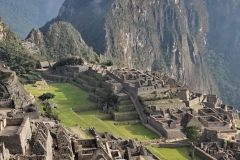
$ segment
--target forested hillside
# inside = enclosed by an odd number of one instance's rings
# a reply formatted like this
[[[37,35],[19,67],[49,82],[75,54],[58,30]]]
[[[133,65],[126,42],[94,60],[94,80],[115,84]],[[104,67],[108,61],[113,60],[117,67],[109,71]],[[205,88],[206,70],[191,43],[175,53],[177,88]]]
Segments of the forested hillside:
[[[55,22],[54,24],[48,25],[43,28],[39,29],[33,29],[30,33],[24,43],[28,42],[35,43],[36,45],[40,50],[40,55],[51,61],[56,61],[63,58],[70,56],[79,56],[84,58],[89,62],[93,61],[96,62],[99,60],[98,55],[94,52],[92,48],[85,44],[85,43],[80,34],[70,23],[66,22]]]
[[[21,41],[12,30],[11,30],[1,21],[1,17],[0,20],[0,61],[1,61],[8,66],[10,66],[12,70],[16,71],[17,74],[20,74],[28,72],[32,70],[34,70],[38,60],[38,56],[33,54],[27,50],[22,46],[22,42]]]

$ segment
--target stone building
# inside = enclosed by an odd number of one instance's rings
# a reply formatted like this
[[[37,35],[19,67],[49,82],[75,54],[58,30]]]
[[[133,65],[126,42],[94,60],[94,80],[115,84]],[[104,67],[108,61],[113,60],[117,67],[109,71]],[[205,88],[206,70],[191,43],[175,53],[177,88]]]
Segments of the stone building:
[[[50,63],[47,61],[41,61],[43,62],[39,62],[38,67],[38,68],[43,70],[44,68],[45,70],[48,69],[50,67]]]
[[[0,160],[6,160],[10,159],[10,154],[8,149],[4,147],[6,146],[4,144],[2,141],[0,144]]]
[[[25,154],[29,147],[31,138],[32,136],[32,131],[31,131],[29,118],[11,118],[13,119],[8,118],[4,118],[3,120],[2,118],[0,129],[0,142],[2,142],[4,143],[6,148],[8,148],[10,153],[13,154]]]

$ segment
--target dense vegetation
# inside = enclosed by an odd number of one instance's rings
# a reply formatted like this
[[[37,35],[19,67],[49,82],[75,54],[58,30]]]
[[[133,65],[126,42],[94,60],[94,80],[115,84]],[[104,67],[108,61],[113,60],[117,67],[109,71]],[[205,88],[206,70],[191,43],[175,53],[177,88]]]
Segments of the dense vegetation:
[[[46,57],[46,58],[50,60],[55,61],[62,59],[69,56],[79,56],[84,58],[87,62],[94,61],[94,62],[98,61],[98,55],[94,52],[92,48],[87,46],[82,38],[80,34],[70,23],[64,22],[56,22],[46,27],[42,28],[41,30],[35,29],[33,29],[26,40],[27,41],[35,43],[39,48],[41,52],[41,55]]]
[[[37,59],[38,59],[36,55],[34,55],[24,48],[21,44],[21,40],[3,23],[2,23],[0,19],[0,26],[3,27],[3,31],[2,32],[4,36],[2,40],[0,40],[0,61],[2,61],[13,70],[16,71],[17,74],[22,74],[30,71],[35,69],[37,63]]]
[[[64,0],[0,0],[0,15],[3,19],[6,24],[22,39],[26,38],[26,37],[32,28],[37,27],[37,28],[42,26],[48,21],[57,16],[58,11]]]
[[[81,65],[85,62],[84,61],[82,58],[78,57],[67,57],[69,58],[65,58],[60,60],[53,65],[53,69],[55,70],[58,66],[73,65]]]
[[[63,3],[64,9],[65,10],[60,10],[58,17],[52,21],[66,21],[71,23],[81,34],[83,38],[87,45],[93,47],[94,51],[99,54],[103,54],[106,50],[106,42],[105,35],[106,37],[105,25],[105,21],[107,13],[111,10],[111,5],[114,0],[102,0],[98,1],[94,0],[67,0]],[[74,14],[72,14],[72,10],[74,10]]]
[[[43,101],[51,99],[55,97],[55,95],[51,93],[44,93],[38,97],[39,99]]]

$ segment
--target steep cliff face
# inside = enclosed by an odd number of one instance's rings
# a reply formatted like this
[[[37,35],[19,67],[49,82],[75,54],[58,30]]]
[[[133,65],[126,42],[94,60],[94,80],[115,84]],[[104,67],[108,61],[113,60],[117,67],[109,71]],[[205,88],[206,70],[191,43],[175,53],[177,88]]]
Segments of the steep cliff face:
[[[200,0],[187,1],[179,0],[166,0],[162,1],[156,0],[149,1],[123,0],[121,1],[115,1],[112,6],[112,9],[108,16],[106,23],[106,32],[107,46],[106,57],[112,58],[117,64],[140,69],[157,70],[163,70],[178,79],[186,83],[196,90],[207,90],[208,86],[208,74],[205,73],[206,68],[203,59],[202,61],[203,49],[206,44],[206,35],[208,31],[208,17],[204,2]]]
[[[210,54],[212,59],[211,60],[216,62],[211,72],[214,76],[215,81],[221,92],[221,96],[224,101],[235,105],[239,107],[240,99],[239,101],[240,91],[240,62],[239,64],[240,56],[239,52],[240,48],[240,9],[239,11],[240,5],[240,0],[228,0],[230,1],[221,0],[213,1],[209,0],[205,0],[207,9],[209,13],[209,23],[210,29],[208,34],[207,48],[213,52],[215,52]]]
[[[107,13],[111,10],[111,4],[112,4],[114,0],[65,0],[65,1],[60,9],[58,17],[54,20],[66,21],[71,23],[81,34],[84,40],[88,45],[93,47],[95,52],[100,53],[104,53],[106,48],[105,29],[105,22]]]
[[[70,22],[82,35],[87,44],[91,46],[98,53],[103,53],[102,59],[113,59],[115,63],[120,66],[126,66],[144,70],[158,70],[166,72],[177,79],[188,84],[192,88],[196,91],[207,92],[215,92],[220,90],[221,98],[226,102],[236,105],[239,101],[240,92],[239,69],[240,65],[238,61],[240,57],[238,53],[240,44],[239,32],[240,26],[239,10],[240,4],[240,0],[159,0],[88,0],[66,0],[60,10],[59,15],[55,20],[62,20]]]
[[[88,1],[80,0],[70,1],[72,0],[66,0],[61,8],[57,19],[68,21],[72,23],[80,32],[83,36],[84,40],[97,51],[105,49],[104,59],[112,59],[117,65],[131,67],[144,70],[158,70],[167,72],[174,77],[186,83],[196,90],[201,91],[207,91],[211,79],[206,72],[206,68],[202,57],[204,48],[206,44],[206,35],[208,31],[208,18],[207,9],[203,0],[192,0],[194,1],[181,0],[111,0],[107,2],[106,0],[92,0]],[[96,34],[96,40],[90,36]],[[100,41],[103,43],[98,43]]]
[[[87,61],[95,61],[99,60],[97,54],[93,52],[92,48],[88,47],[77,30],[73,28],[71,24],[66,22],[56,22],[54,23],[39,30],[40,29],[33,29],[25,41],[25,45],[27,43],[35,44],[34,47],[38,47],[41,54],[41,55],[46,57],[47,58],[55,61],[66,57],[71,55],[80,56],[84,57]],[[31,50],[33,48],[28,48]]]

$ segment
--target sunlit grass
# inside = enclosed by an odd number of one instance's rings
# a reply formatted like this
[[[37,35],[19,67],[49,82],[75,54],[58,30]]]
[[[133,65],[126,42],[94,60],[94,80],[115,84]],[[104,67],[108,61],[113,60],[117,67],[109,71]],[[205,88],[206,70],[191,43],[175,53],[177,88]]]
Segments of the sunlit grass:
[[[152,152],[159,158],[162,160],[188,160],[192,158],[189,155],[189,149],[191,148],[187,147],[170,148],[160,148],[148,146],[146,147]],[[202,160],[199,156],[195,155],[194,155],[193,159],[196,160]]]
[[[25,87],[30,93],[36,97],[44,93],[48,92],[52,93],[56,95],[51,101],[55,102],[59,108],[55,110],[58,113],[62,123],[68,128],[83,135],[85,137],[90,137],[89,132],[85,131],[90,127],[95,127],[98,131],[102,132],[106,131],[118,137],[127,138],[136,138],[142,141],[146,140],[150,140],[159,137],[139,123],[136,125],[127,125],[117,126],[113,123],[117,121],[109,120],[102,120],[98,117],[108,116],[110,114],[104,113],[100,110],[94,110],[76,113],[70,109],[73,108],[78,108],[91,107],[97,105],[96,103],[88,99],[89,92],[84,91],[77,87],[68,83],[50,83],[48,88],[37,90],[37,88],[30,84],[25,86]],[[41,106],[41,102],[40,104],[38,100],[37,104]],[[81,130],[80,125],[82,128]]]

